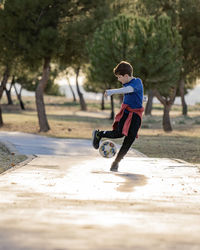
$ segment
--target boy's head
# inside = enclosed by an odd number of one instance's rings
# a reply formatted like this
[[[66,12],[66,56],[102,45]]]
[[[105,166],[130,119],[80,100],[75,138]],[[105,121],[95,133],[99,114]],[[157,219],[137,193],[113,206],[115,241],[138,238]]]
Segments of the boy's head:
[[[132,78],[133,74],[133,68],[130,63],[129,63],[125,61],[121,61],[113,70],[113,71],[115,75],[122,84],[129,82],[130,78]]]
[[[121,61],[113,70],[114,74],[116,75],[120,75],[125,76],[123,75],[127,74],[131,77],[133,74],[133,68],[130,63],[129,63],[125,61]]]

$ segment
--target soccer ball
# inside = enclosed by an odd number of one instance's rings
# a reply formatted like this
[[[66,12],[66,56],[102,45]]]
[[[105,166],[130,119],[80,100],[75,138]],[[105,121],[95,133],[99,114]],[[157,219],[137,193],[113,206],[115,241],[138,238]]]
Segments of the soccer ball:
[[[110,158],[114,156],[115,155],[117,151],[117,147],[116,146],[113,142],[109,140],[107,140],[103,141],[100,145],[99,150],[100,155],[106,158]]]

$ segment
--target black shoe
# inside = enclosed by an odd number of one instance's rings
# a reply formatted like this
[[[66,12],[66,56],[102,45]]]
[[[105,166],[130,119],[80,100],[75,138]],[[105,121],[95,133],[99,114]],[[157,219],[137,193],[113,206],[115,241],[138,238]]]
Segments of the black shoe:
[[[99,143],[101,139],[100,135],[99,134],[99,130],[94,130],[92,135],[92,139],[93,147],[96,149],[100,148],[99,147]]]
[[[110,171],[112,171],[117,172],[118,170],[118,166],[119,168],[118,162],[113,162],[111,166]]]

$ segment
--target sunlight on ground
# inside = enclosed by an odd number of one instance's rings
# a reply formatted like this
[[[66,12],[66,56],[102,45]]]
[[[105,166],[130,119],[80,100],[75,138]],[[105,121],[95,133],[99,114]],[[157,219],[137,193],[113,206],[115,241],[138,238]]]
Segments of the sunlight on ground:
[[[11,236],[14,229],[25,238],[29,232],[32,239],[38,243],[38,234],[43,241],[47,240],[43,237],[47,231],[49,239],[57,243],[59,239],[72,239],[77,243],[77,239],[81,239],[81,243],[86,239],[95,243],[100,241],[104,243],[103,239],[108,239],[111,244],[121,243],[120,239],[126,239],[127,247],[136,240],[141,241],[141,234],[145,239],[145,234],[158,235],[158,242],[166,234],[173,238],[176,236],[185,238],[188,234],[193,235],[186,240],[194,241],[200,238],[198,233],[199,228],[197,208],[199,204],[200,187],[199,172],[197,168],[190,164],[176,160],[144,157],[126,157],[120,164],[119,173],[110,172],[109,169],[112,159],[105,159],[101,157],[83,156],[47,156],[43,155],[35,158],[25,166],[12,171],[8,174],[2,175],[0,185],[2,215],[6,210],[6,219],[3,215],[1,221],[3,228],[9,230]],[[55,249],[65,249],[56,245]],[[88,238],[91,233],[94,237]],[[136,234],[135,239],[131,237]],[[17,239],[22,239],[19,235]],[[189,226],[185,227],[186,222]]]
[[[88,200],[92,201],[96,200],[122,202],[126,201],[126,199],[150,199],[157,199],[162,193],[166,200],[171,202],[174,196],[178,197],[185,193],[186,196],[189,193],[195,194],[194,191],[198,183],[194,183],[193,187],[186,184],[189,183],[190,176],[198,171],[196,167],[190,164],[187,167],[184,162],[173,161],[169,159],[149,158],[137,158],[127,157],[120,165],[119,173],[111,172],[109,170],[111,159],[98,158],[95,160],[91,160],[85,161],[81,164],[76,164],[69,168],[67,167],[70,163],[63,157],[61,157],[63,161],[63,169],[57,169],[58,165],[54,162],[54,158],[50,161],[50,157],[47,157],[45,161],[50,163],[45,165],[47,166],[40,169],[40,165],[37,165],[38,158],[34,159],[29,165],[29,171],[33,174],[27,176],[23,181],[23,185],[30,187],[39,193],[43,193],[49,196],[54,196],[58,198],[66,198],[70,200]],[[164,177],[160,179],[160,175],[162,171],[166,172]],[[20,182],[21,175],[18,180],[17,178],[14,182]],[[167,178],[172,175],[175,178]],[[41,174],[45,170],[45,175]]]

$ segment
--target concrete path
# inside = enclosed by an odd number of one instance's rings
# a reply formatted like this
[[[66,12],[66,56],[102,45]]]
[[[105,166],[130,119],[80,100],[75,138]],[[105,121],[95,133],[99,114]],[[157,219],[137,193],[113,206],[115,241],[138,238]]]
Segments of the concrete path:
[[[0,141],[2,141],[13,151],[17,153],[28,155],[52,155],[63,156],[68,155],[75,156],[79,156],[83,155],[88,156],[92,155],[97,156],[97,151],[93,149],[92,145],[91,140],[71,139],[64,139],[54,138],[42,136],[37,135],[18,132],[0,132]],[[146,156],[135,150],[128,153],[128,156]],[[116,146],[119,148],[119,145]]]
[[[41,151],[36,151],[41,147],[42,138],[34,135],[7,133],[7,138],[5,133],[0,133],[0,140],[6,140],[8,144],[14,144],[20,153],[25,152],[24,143],[29,144],[29,155],[33,147],[33,153],[38,155],[26,164],[0,175],[0,249],[10,250],[33,249],[41,250],[46,249],[60,249],[72,250],[87,249],[96,250],[147,249],[154,250],[161,249],[200,250],[200,173],[198,167],[179,160],[141,157],[130,155],[124,159],[120,166],[120,173],[113,173],[108,170],[112,160],[100,157],[96,151],[92,149],[90,141],[84,140],[60,140],[58,144],[57,139],[47,138],[47,144],[42,144],[42,148],[46,150],[44,156]],[[56,146],[56,150],[52,146],[54,142]],[[70,142],[67,148],[67,141]]]

